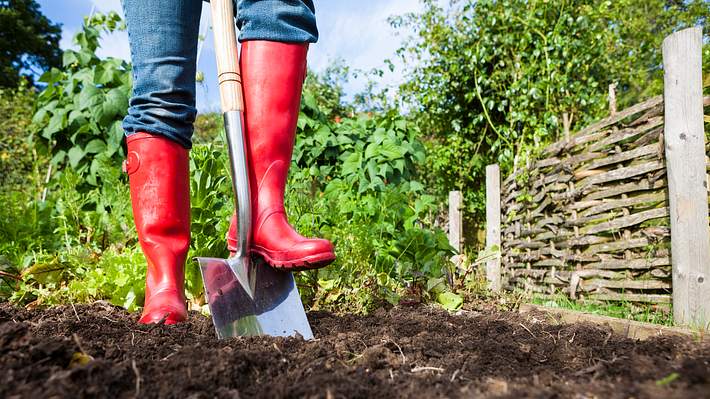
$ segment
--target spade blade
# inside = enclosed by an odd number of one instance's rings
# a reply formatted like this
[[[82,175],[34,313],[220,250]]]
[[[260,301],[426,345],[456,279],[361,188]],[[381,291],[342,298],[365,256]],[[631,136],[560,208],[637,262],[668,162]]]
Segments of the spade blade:
[[[205,293],[217,334],[219,339],[237,336],[267,335],[276,336],[301,336],[305,339],[312,339],[313,335],[292,273],[274,269],[260,259],[247,257],[226,259],[214,258],[198,258],[205,288]]]

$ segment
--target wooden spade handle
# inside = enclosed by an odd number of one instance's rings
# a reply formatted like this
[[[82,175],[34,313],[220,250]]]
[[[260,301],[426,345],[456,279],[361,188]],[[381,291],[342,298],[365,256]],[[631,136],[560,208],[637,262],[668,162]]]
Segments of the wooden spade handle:
[[[233,4],[232,0],[211,0],[211,13],[217,63],[219,86],[222,110],[223,112],[234,111],[244,111],[244,106],[241,75],[239,63],[234,16]]]

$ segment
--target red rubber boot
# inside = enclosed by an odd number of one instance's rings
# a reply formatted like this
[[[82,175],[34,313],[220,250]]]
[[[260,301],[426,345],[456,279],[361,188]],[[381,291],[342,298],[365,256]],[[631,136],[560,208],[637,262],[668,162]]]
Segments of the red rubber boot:
[[[127,138],[128,155],[124,167],[129,176],[133,214],[140,243],[148,264],[147,268],[145,302],[140,324],[156,323],[164,320],[164,324],[174,324],[186,319],[187,311],[184,290],[184,267],[190,240],[189,164],[188,159],[188,150],[171,140],[160,136],[143,133],[136,133]]]
[[[334,246],[326,239],[306,238],[297,233],[288,222],[284,206],[284,193],[295,140],[296,125],[299,112],[302,86],[305,77],[307,44],[296,44],[265,41],[247,41],[242,44],[241,57],[241,69],[243,81],[250,183],[252,196],[253,234],[251,251],[260,255],[275,268],[293,270],[321,268],[335,260]],[[236,216],[234,214],[227,239],[230,252],[236,251]]]

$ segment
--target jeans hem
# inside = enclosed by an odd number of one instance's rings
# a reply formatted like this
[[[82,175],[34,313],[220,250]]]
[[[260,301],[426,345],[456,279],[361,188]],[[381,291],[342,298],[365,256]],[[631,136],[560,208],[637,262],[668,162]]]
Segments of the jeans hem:
[[[158,129],[150,128],[141,128],[131,132],[125,132],[125,136],[128,137],[134,134],[141,133],[146,133],[161,136],[166,138],[180,145],[184,148],[188,150],[192,149],[192,142],[189,140],[186,141],[182,136],[178,135],[173,132]]]

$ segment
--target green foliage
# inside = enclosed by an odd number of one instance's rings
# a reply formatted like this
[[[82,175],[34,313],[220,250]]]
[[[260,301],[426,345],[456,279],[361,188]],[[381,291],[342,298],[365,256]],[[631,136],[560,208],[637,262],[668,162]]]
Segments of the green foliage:
[[[0,299],[10,297],[19,302],[35,301],[47,304],[69,301],[105,299],[133,308],[140,304],[144,278],[145,262],[136,263],[137,245],[125,175],[120,170],[122,132],[119,121],[127,106],[125,99],[130,88],[129,68],[125,63],[115,60],[99,60],[95,55],[100,31],[120,28],[120,20],[116,14],[96,15],[90,20],[86,20],[84,30],[76,36],[80,51],[67,50],[64,55],[65,70],[52,69],[41,77],[49,85],[38,95],[23,85],[13,91],[3,91],[0,103],[6,117],[0,123],[2,135],[2,161],[4,190],[0,194],[0,201],[6,205],[0,209]]]
[[[130,208],[130,197],[118,168],[102,168],[99,175],[104,185],[85,192],[77,191],[76,186],[82,178],[70,168],[63,173],[44,202],[38,199],[27,200],[24,192],[1,193],[0,197],[8,206],[0,208],[0,251],[3,255],[0,270],[7,274],[0,284],[0,296],[20,302],[38,301],[43,304],[109,299],[114,303],[134,308],[142,303],[143,287],[145,276],[145,263],[139,251]]]
[[[191,180],[190,186],[191,202],[191,233],[192,239],[188,260],[197,257],[213,257],[226,258],[228,254],[225,238],[234,208],[234,203],[225,146],[222,140],[218,138],[215,143],[195,145],[192,149],[190,158]],[[188,297],[199,302],[203,294],[203,287],[198,262],[188,261],[186,268],[186,286]]]
[[[408,26],[414,33],[399,53],[407,67],[409,79],[401,88],[401,92],[423,132],[430,136],[428,161],[424,169],[425,183],[441,196],[453,189],[465,191],[470,210],[482,216],[480,203],[485,164],[500,163],[504,174],[521,165],[547,143],[561,137],[563,114],[569,115],[574,130],[607,114],[607,86],[616,82],[619,107],[625,107],[651,95],[659,94],[662,88],[661,41],[668,33],[683,27],[706,23],[710,10],[710,3],[699,0],[684,2],[656,0],[642,2],[631,0],[594,2],[586,1],[464,0],[451,2],[446,10],[433,0],[424,0],[424,12],[391,19],[394,27]]]
[[[356,118],[349,118],[336,125],[332,125],[322,114],[312,114],[308,112],[316,104],[311,93],[305,91],[304,100],[305,111],[299,117],[298,126],[302,133],[294,151],[294,161],[299,168],[308,168],[311,178],[340,178],[332,184],[342,183],[361,193],[370,190],[382,191],[388,184],[400,185],[416,177],[414,165],[424,160],[424,148],[417,139],[418,132],[394,112],[374,118],[363,115]],[[415,181],[411,183],[416,187],[422,186]]]
[[[100,299],[107,299],[114,304],[134,311],[144,302],[145,260],[139,249],[123,250],[112,247],[99,255],[79,246],[51,255],[39,255],[30,259],[31,266],[26,268],[9,299],[14,302],[21,303],[34,302],[35,305],[53,305],[67,303],[88,302]]]
[[[0,89],[0,132],[0,185],[6,190],[18,188],[24,184],[28,184],[28,176],[40,162],[38,155],[34,152],[28,132],[36,98],[34,90],[25,83],[21,83],[16,89]]]
[[[294,166],[288,186],[287,205],[291,221],[300,232],[309,236],[324,235],[336,244],[338,258],[332,267],[300,275],[303,291],[314,307],[336,309],[347,305],[351,311],[367,311],[384,300],[396,303],[404,296],[423,291],[426,299],[439,300],[437,294],[426,289],[429,279],[440,279],[449,272],[448,256],[453,253],[442,230],[431,229],[435,208],[434,198],[425,194],[422,185],[416,181],[416,168],[424,159],[423,147],[416,137],[418,133],[415,127],[394,112],[373,116],[361,116],[343,119],[338,124],[329,118],[327,107],[321,108],[312,92],[306,89],[304,93],[303,109],[298,123],[299,133],[293,156]],[[439,297],[444,303],[451,304],[451,294]],[[446,285],[437,285],[442,293],[451,291]]]
[[[97,14],[85,19],[82,31],[75,36],[74,41],[79,47],[78,51],[68,50],[63,53],[63,70],[53,68],[40,77],[40,81],[46,83],[46,87],[39,95],[33,122],[39,129],[39,138],[50,150],[53,165],[60,167],[69,166],[80,174],[88,185],[96,186],[99,169],[103,163],[118,165],[124,156],[121,144],[123,136],[121,122],[126,113],[131,89],[130,65],[123,60],[112,58],[102,60],[95,55],[101,32],[111,32],[124,27],[119,15],[113,12],[107,15]]]
[[[61,26],[53,23],[41,13],[38,3],[34,0],[5,0],[0,3],[0,87],[16,87],[27,79],[31,80],[32,73],[36,73],[35,68],[44,69],[61,66],[61,51],[59,47],[59,42],[61,38]]]
[[[125,246],[136,243],[136,236],[134,231],[130,197],[125,182],[125,178],[120,169],[107,164],[101,164],[98,169],[98,175],[104,183],[99,187],[84,192],[76,189],[82,181],[80,176],[75,171],[68,169],[61,174],[51,198],[54,208],[51,216],[56,225],[53,232],[58,245],[62,245],[67,250],[75,246],[84,246],[96,251],[102,251],[113,245]]]

